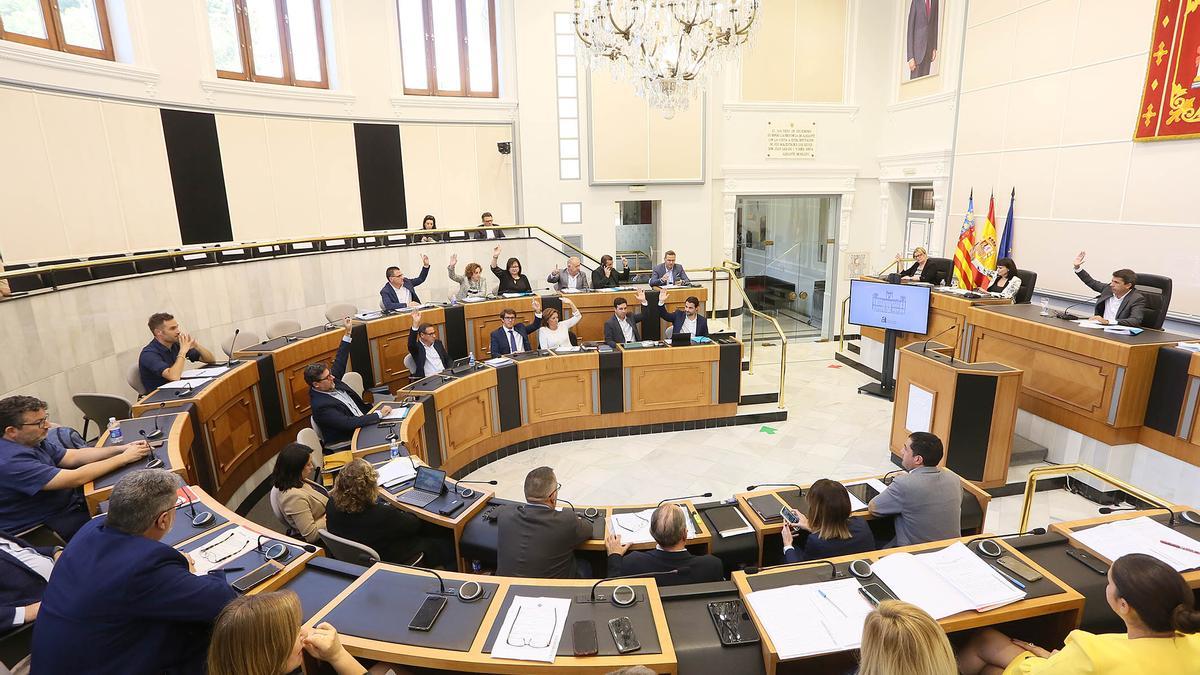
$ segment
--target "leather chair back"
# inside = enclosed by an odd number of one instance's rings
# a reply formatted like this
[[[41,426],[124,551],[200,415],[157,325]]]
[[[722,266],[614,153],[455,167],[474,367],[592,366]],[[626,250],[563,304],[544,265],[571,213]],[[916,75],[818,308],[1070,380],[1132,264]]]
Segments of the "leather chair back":
[[[1147,303],[1150,309],[1147,313],[1143,328],[1162,329],[1169,308],[1172,295],[1173,282],[1170,277],[1146,273],[1138,273],[1136,287],[1140,291],[1147,297]]]
[[[1014,297],[1015,304],[1029,304],[1036,285],[1038,273],[1026,270],[1018,270],[1016,275],[1021,281],[1021,285]]]

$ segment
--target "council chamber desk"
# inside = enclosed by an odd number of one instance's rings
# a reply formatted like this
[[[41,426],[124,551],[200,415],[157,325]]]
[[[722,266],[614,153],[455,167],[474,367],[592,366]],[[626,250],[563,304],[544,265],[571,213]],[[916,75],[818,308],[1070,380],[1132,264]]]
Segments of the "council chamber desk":
[[[1040,315],[1040,307],[1032,305],[1015,305],[1004,307],[972,307],[965,341],[968,347],[965,359],[976,362],[995,361],[1024,371],[1017,407],[1111,445],[1137,442],[1146,414],[1146,408],[1160,345],[1195,340],[1189,336],[1148,329],[1137,335],[1121,335],[1080,327],[1071,321]]]

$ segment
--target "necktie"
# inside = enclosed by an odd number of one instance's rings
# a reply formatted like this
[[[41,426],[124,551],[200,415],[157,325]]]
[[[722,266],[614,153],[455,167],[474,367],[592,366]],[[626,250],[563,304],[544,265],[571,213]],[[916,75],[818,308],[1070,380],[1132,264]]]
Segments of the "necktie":
[[[514,331],[510,330],[508,332],[511,352],[516,352],[518,351],[515,339]]]

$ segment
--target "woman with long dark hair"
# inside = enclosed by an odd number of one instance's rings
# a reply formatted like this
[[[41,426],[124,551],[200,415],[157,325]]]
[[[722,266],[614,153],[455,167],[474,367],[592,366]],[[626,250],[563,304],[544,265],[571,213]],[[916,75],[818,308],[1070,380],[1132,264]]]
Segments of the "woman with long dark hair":
[[[312,448],[300,443],[290,443],[283,448],[277,457],[271,478],[272,486],[277,492],[278,508],[290,526],[298,532],[300,537],[311,543],[316,543],[319,538],[318,530],[326,526],[325,516],[328,494],[324,487],[311,480],[315,467],[311,459]]]
[[[522,273],[522,266],[518,258],[512,257],[508,259],[504,269],[499,268],[498,263],[501,247],[496,245],[493,252],[490,268],[493,274],[498,278],[499,282],[496,294],[501,295],[505,293],[531,293],[532,289],[528,277]]]

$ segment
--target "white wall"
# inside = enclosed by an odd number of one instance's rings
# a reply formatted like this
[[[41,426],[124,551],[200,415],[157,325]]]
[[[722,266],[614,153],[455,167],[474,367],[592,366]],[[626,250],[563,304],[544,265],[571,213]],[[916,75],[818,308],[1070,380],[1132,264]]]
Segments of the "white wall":
[[[1152,0],[1051,0],[1039,3],[972,2],[968,25],[950,218],[946,225],[946,238],[955,239],[970,189],[975,188],[977,212],[985,208],[988,191],[996,190],[998,218],[1003,219],[1010,187],[1017,189],[1014,259],[1020,267],[1038,271],[1038,290],[1085,298],[1089,291],[1071,274],[1070,261],[1080,249],[1088,250],[1088,270],[1099,279],[1121,266],[1174,277],[1172,312],[1200,315],[1200,234],[1194,209],[1195,166],[1200,140],[1132,143],[1156,2]]]

